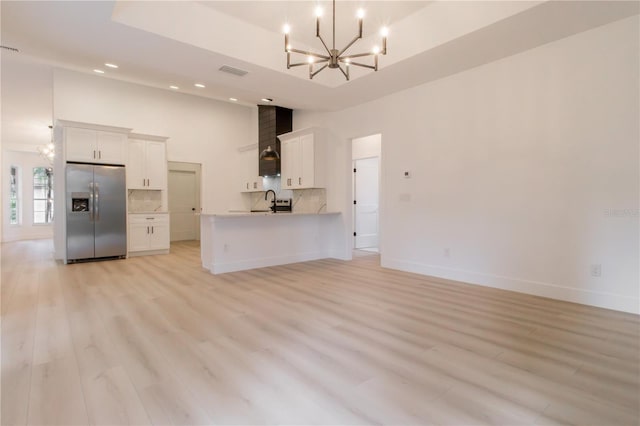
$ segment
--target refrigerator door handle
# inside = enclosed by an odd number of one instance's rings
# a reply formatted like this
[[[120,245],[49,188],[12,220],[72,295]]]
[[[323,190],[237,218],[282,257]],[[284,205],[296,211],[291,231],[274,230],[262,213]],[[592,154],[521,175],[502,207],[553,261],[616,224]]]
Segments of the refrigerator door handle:
[[[100,220],[99,203],[99,186],[96,182],[94,185],[94,216],[96,221]]]
[[[94,199],[94,183],[92,182],[88,184],[89,188],[89,218],[90,222],[94,222],[94,208],[95,204]]]

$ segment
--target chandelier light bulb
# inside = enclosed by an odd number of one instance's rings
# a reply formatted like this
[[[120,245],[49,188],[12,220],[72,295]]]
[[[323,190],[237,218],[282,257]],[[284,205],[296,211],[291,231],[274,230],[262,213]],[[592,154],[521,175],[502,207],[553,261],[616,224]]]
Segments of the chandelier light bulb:
[[[290,44],[286,46],[287,53],[288,52],[290,52],[292,47]]]
[[[318,6],[315,10],[315,16],[319,18],[320,17],[323,15],[323,11],[322,7]]]
[[[285,24],[283,27],[283,30],[284,34],[289,34],[291,29],[290,25],[289,24]]]
[[[386,27],[382,27],[380,31],[380,35],[383,37],[387,37],[389,32],[388,28]]]
[[[309,64],[313,64],[314,62],[314,58],[312,56],[308,56],[308,60],[307,58]]]
[[[53,143],[49,143],[47,146],[49,150],[54,150],[55,147]]]
[[[374,46],[372,50],[372,52],[376,55],[380,53],[380,48],[378,46]]]
[[[357,14],[358,19],[363,19],[365,15],[365,13],[364,9],[358,9]]]

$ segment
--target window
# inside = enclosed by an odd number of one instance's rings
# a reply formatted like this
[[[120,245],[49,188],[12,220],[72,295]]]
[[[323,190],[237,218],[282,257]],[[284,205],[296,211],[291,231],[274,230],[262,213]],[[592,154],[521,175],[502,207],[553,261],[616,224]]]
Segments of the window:
[[[33,218],[34,224],[47,224],[53,222],[53,169],[45,167],[35,167],[33,170]]]
[[[9,203],[10,207],[9,216],[9,224],[15,225],[19,224],[19,170],[17,166],[10,166],[10,176]]]

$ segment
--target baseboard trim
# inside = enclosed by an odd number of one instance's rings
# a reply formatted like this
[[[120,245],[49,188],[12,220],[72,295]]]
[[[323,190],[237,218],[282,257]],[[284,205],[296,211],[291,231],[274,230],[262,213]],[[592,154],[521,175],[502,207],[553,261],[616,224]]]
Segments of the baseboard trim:
[[[604,292],[598,292],[546,283],[463,270],[394,259],[389,260],[383,256],[381,263],[382,267],[420,274],[427,276],[488,287],[512,291],[559,300],[636,314],[640,314],[640,299]]]
[[[224,263],[218,262],[209,263],[202,265],[213,274],[218,274],[267,267],[322,259],[332,257],[330,252],[308,252],[291,255],[266,257],[262,258],[257,258],[233,262],[226,262]]]
[[[151,255],[156,255],[169,254],[171,250],[167,249],[161,249],[159,250],[138,251],[130,252],[128,252],[128,257],[146,256]]]

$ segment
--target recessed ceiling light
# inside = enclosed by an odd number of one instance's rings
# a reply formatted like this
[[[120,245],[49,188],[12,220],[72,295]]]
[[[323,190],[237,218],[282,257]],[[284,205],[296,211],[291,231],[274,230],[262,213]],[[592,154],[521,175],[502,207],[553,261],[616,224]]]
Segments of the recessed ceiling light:
[[[118,67],[118,65],[110,63],[105,63],[105,67],[106,65],[107,67],[117,69]]]
[[[169,86],[169,87],[174,90],[178,90],[179,88],[178,86],[173,85]]]
[[[274,100],[270,98],[262,98],[261,100],[264,102],[271,102]]]
[[[201,88],[205,88],[205,85],[201,84],[202,83],[197,83],[193,85],[196,87]]]
[[[229,100],[235,102],[239,99],[231,97],[230,96]]]
[[[98,69],[96,69],[92,70],[96,73],[103,74],[105,73],[105,71]]]

